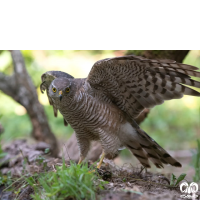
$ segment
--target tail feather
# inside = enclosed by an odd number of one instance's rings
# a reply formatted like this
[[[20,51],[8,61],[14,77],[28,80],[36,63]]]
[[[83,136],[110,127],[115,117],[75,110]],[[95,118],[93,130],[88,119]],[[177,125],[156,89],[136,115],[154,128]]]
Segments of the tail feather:
[[[156,152],[155,154],[154,148],[153,150],[151,146],[147,146],[140,144],[140,146],[144,149],[147,154],[147,156],[154,164],[157,168],[164,168],[161,159],[160,161],[160,157]]]
[[[148,158],[144,151],[139,144],[135,142],[135,143],[130,144],[132,145],[127,144],[127,146],[129,149],[133,154],[140,162],[144,167],[149,168],[150,168],[150,164],[149,163]]]
[[[157,168],[164,168],[163,164],[169,164],[176,167],[181,167],[181,165],[177,160],[172,157],[159,145],[146,133],[139,127],[135,121],[132,121],[129,125],[128,123],[124,125],[126,131],[125,131],[123,135],[123,139],[125,143],[125,145],[133,154],[140,162],[142,165],[149,168],[150,167],[149,160],[151,160]]]
[[[141,146],[147,153],[148,156],[150,152],[150,156],[153,155],[155,160],[152,159],[152,157],[149,157],[153,162],[156,166],[157,163],[158,165],[158,160],[164,164],[169,164],[176,167],[181,167],[182,165],[176,160],[172,157],[159,145],[146,133],[141,129],[137,129],[138,137],[139,135],[138,139]],[[156,164],[155,163],[156,161]]]

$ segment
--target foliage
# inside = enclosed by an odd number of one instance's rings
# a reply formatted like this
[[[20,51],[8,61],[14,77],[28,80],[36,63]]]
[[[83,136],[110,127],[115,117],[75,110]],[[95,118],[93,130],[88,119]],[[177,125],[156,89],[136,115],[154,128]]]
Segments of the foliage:
[[[200,104],[200,99],[192,97],[187,96],[182,99],[167,101],[162,105],[159,105],[153,108],[146,119],[141,125],[141,128],[146,132],[156,141],[163,147],[167,149],[177,150],[184,149],[195,148],[195,142],[194,138],[200,137],[199,134],[198,107]]]
[[[13,181],[12,180],[11,172],[8,172],[7,175],[3,175],[0,171],[0,186],[4,185],[7,186],[11,185]]]
[[[97,190],[97,188],[103,189],[104,182],[101,182],[97,181],[98,177],[93,173],[89,172],[88,165],[86,164],[81,165],[77,165],[71,162],[70,167],[66,167],[64,163],[63,163],[62,167],[56,167],[56,172],[51,171],[53,172],[46,173],[40,176],[37,180],[32,177],[27,178],[27,181],[34,189],[35,194],[31,197],[36,200],[41,200],[45,198],[46,200],[63,199],[69,197],[77,199],[95,199],[95,194]]]
[[[12,182],[11,173],[9,172],[8,171],[7,175],[3,175],[0,170],[0,186],[3,185],[7,186],[11,184],[12,184]],[[2,136],[0,133],[0,159],[3,159],[7,154],[7,153],[3,151],[2,146],[2,142],[1,137],[2,139],[1,135]],[[5,163],[1,162],[0,165],[0,167]],[[1,114],[0,118],[0,120],[2,116]]]
[[[2,150],[1,143],[0,146],[0,159],[4,157],[5,157],[6,153]]]
[[[194,183],[195,182],[199,182],[200,184],[200,141],[198,138],[197,143],[197,151],[195,152],[193,152],[193,162],[192,166],[193,166],[195,170],[195,174],[193,178]]]
[[[184,181],[184,179],[186,175],[187,174],[181,174],[178,178],[172,173],[170,182],[170,186],[177,186],[183,179]]]
[[[41,166],[44,170],[42,172],[31,174],[24,171],[24,175],[17,179],[11,177],[10,173],[6,176],[0,176],[0,185],[6,186],[5,191],[10,191],[14,192],[16,196],[15,198],[18,199],[22,192],[24,187],[31,187],[33,190],[33,194],[31,195],[34,200],[44,200],[42,199],[49,200],[65,199],[68,197],[74,199],[96,199],[97,192],[104,189],[104,186],[107,182],[104,181],[96,175],[94,168],[95,163],[89,169],[87,163],[80,165],[75,164],[74,162],[70,162],[70,166],[66,166],[64,159],[62,166],[55,166],[55,169],[52,171],[47,171],[47,164],[41,156],[37,159],[37,166]]]
[[[7,153],[3,151],[2,146],[2,136],[0,133],[0,159],[4,158],[7,154]],[[0,120],[2,116],[3,115],[0,115]],[[0,164],[0,165],[1,166],[3,163]],[[0,184],[1,184],[1,183],[0,182]]]

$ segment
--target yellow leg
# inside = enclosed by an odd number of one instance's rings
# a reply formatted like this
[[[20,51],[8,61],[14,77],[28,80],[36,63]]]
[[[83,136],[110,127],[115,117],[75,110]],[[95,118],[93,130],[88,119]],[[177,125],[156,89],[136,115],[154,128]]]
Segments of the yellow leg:
[[[84,159],[84,157],[80,156],[80,158],[78,164],[81,164]]]
[[[100,161],[97,167],[99,169],[101,167],[103,160],[105,156],[105,153],[103,152],[101,157],[100,160]],[[94,170],[90,171],[88,172],[90,173],[94,173],[96,171]]]
[[[101,167],[103,160],[105,156],[105,153],[103,152],[101,157],[100,160],[100,161],[97,167],[99,169]]]

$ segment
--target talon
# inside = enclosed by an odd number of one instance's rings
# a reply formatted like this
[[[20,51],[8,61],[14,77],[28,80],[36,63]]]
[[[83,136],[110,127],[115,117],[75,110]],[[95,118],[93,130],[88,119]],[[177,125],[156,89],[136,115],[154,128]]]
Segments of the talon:
[[[90,171],[88,172],[90,173],[94,173],[96,171],[94,170]]]
[[[79,160],[78,164],[81,164],[84,159],[82,156],[81,156]]]
[[[105,158],[105,153],[102,153],[102,155],[100,159],[100,161],[97,167],[99,170],[103,162],[104,156]]]

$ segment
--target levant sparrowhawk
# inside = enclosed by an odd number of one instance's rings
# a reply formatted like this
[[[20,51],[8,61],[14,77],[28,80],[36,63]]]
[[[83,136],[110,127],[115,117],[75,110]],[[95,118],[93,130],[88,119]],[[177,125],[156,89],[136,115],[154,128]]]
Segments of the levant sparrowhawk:
[[[195,71],[196,67],[179,63],[169,60],[152,60],[137,56],[127,56],[111,58],[98,61],[94,64],[87,78],[83,79],[75,79],[66,73],[62,72],[50,71],[43,74],[42,77],[41,91],[46,90],[49,99],[54,108],[54,115],[58,109],[63,116],[65,121],[70,124],[75,131],[80,151],[80,159],[79,163],[85,158],[88,152],[91,140],[100,140],[103,150],[102,162],[104,156],[108,158],[113,158],[118,152],[119,148],[126,147],[133,153],[143,166],[150,167],[149,160],[151,160],[158,168],[163,167],[163,164],[171,164],[172,166],[181,167],[181,164],[173,158],[149,136],[140,128],[134,120],[145,108],[151,108],[156,105],[162,104],[165,100],[178,99],[184,95],[200,96],[200,93],[184,85],[200,88],[200,82],[193,80],[189,76],[200,77],[200,72]]]

